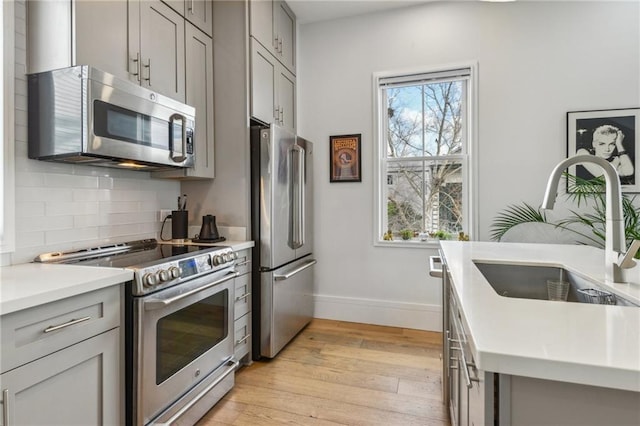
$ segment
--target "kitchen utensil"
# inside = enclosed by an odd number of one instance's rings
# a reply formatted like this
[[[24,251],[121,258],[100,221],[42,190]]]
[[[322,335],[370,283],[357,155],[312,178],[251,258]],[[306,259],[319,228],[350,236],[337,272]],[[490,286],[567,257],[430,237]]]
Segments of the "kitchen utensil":
[[[188,231],[188,211],[184,210],[175,210],[171,212],[172,230],[172,240],[179,242],[187,239]]]

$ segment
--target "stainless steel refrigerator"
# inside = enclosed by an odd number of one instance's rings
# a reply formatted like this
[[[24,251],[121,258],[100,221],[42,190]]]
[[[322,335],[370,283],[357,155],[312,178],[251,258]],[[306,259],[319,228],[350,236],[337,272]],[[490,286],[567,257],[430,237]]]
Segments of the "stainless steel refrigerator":
[[[256,126],[251,127],[252,199],[252,237],[256,242],[253,253],[252,328],[253,358],[267,357],[272,358],[311,320],[313,312],[313,280],[315,260],[313,253],[313,144],[281,127],[273,125],[268,127]]]

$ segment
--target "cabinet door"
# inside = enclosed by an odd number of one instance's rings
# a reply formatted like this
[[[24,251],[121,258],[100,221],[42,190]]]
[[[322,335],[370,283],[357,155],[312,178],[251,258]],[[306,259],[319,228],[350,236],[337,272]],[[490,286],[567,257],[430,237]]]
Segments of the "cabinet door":
[[[274,41],[273,35],[274,21],[274,8],[272,0],[252,0],[250,3],[250,34],[265,47],[271,51],[273,49]]]
[[[140,6],[140,38],[141,72],[142,85],[179,101],[185,102],[185,28],[184,18],[161,1],[141,1]]]
[[[262,46],[252,41],[251,70],[251,116],[266,123],[273,123],[276,116],[275,111],[275,103],[276,97],[275,92],[276,70],[276,62],[268,51]]]
[[[2,410],[6,410],[9,425],[111,425],[122,424],[123,416],[121,400],[123,400],[122,373],[120,366],[120,338],[119,327],[110,331],[89,339],[10,371],[0,376],[0,386],[3,392]]]
[[[185,18],[201,30],[211,37],[213,34],[213,23],[212,0],[186,0],[185,11]]]
[[[108,1],[91,2],[83,1],[74,1],[76,16],[75,15],[76,30],[75,34],[76,56],[75,65],[90,65],[124,79],[128,79],[127,42],[128,33],[127,22],[127,2],[121,1],[112,2]]]
[[[281,65],[278,70],[276,86],[277,88],[277,103],[276,101],[279,116],[277,121],[282,126],[295,131],[296,125],[296,84],[294,75],[282,66]]]
[[[274,5],[275,20],[276,24],[274,30],[274,45],[278,58],[288,70],[295,74],[295,63],[296,21],[293,13],[284,1],[276,1]]]
[[[193,169],[188,171],[188,176],[207,178],[214,178],[214,122],[213,59],[213,43],[212,39],[199,31],[192,24],[187,24],[186,31],[186,82],[187,86],[186,103],[196,108],[195,149],[195,165]]]

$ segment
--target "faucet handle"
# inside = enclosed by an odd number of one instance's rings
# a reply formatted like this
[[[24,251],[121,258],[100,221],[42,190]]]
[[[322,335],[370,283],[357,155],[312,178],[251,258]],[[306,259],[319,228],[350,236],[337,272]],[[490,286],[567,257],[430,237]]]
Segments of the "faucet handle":
[[[618,264],[620,268],[626,269],[634,267],[636,263],[635,262],[634,257],[640,248],[640,240],[636,240],[634,239],[625,253],[619,255]]]

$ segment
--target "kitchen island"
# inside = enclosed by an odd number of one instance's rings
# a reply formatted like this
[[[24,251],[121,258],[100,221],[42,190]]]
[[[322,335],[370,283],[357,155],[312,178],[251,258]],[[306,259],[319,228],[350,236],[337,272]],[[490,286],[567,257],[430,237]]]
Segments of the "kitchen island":
[[[604,251],[590,246],[442,241],[441,254],[448,274],[444,281],[449,283],[444,290],[453,301],[457,316],[452,322],[460,321],[464,336],[459,336],[469,348],[471,354],[466,367],[479,372],[471,380],[494,389],[484,388],[482,407],[485,413],[495,409],[495,416],[508,424],[530,421],[544,423],[545,418],[566,421],[580,417],[596,419],[588,413],[588,408],[615,401],[618,406],[610,409],[624,412],[638,424],[640,420],[640,311],[638,307],[537,300],[500,296],[473,262],[560,267],[596,282],[603,288],[633,303],[640,305],[640,281],[623,284],[606,283],[604,279]],[[459,424],[472,423],[475,414],[460,414]],[[469,392],[469,399],[458,402],[465,408],[477,406]],[[501,386],[498,401],[487,404],[493,392]],[[459,349],[455,346],[449,355],[445,349],[446,359],[451,359]],[[556,408],[550,398],[557,399],[557,395],[564,395]],[[574,398],[588,398],[575,403]]]

